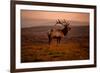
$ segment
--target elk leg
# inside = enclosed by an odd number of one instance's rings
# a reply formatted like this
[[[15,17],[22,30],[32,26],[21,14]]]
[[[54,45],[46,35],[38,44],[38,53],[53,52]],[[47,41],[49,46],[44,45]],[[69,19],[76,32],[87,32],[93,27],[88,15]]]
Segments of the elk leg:
[[[49,46],[51,43],[52,39],[50,37],[49,42]]]
[[[58,40],[58,44],[60,44],[61,37],[59,37]]]
[[[49,40],[49,46],[51,42],[51,41],[50,37]]]
[[[60,36],[59,39],[59,43],[60,45],[61,38]]]
[[[57,37],[57,44],[60,44],[61,37]]]
[[[59,39],[57,37],[57,45],[59,43]]]
[[[52,40],[50,36],[51,35],[48,35],[49,41],[49,46],[51,44],[51,40]]]

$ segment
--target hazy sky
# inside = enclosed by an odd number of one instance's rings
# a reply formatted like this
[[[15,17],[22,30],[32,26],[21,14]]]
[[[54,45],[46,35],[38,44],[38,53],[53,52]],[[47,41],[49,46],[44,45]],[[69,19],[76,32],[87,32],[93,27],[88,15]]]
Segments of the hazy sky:
[[[27,27],[38,26],[42,25],[40,26],[45,25],[54,25],[55,24],[57,19],[61,19],[61,20],[65,19],[70,21],[73,22],[73,21],[76,22],[83,22],[88,23],[89,21],[89,14],[87,13],[79,13],[65,12],[57,12],[43,11],[39,11],[25,10],[21,10],[21,21],[22,27]],[[85,24],[70,24],[73,25],[87,25]]]

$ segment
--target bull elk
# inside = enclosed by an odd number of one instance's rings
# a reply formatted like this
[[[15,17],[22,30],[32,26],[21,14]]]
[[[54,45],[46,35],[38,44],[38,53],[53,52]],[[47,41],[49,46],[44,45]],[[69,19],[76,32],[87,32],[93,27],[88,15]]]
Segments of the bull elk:
[[[58,19],[59,20],[57,20],[55,25],[60,24],[65,28],[59,29],[51,28],[48,33],[49,44],[51,44],[52,40],[55,39],[57,40],[57,44],[60,44],[61,38],[62,38],[67,35],[67,33],[72,29],[69,27],[70,23],[68,21],[64,20],[62,21]]]

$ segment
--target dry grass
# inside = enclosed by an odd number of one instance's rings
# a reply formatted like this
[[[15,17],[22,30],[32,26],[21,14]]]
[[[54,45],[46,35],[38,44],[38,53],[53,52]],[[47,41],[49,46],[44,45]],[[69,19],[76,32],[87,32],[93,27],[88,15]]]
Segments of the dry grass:
[[[58,46],[54,40],[53,43],[50,45],[48,45],[48,42],[47,35],[42,33],[42,34],[39,32],[40,33],[32,32],[36,30],[34,29],[29,29],[29,32],[28,29],[24,29],[23,31],[22,29],[22,36],[20,37],[22,37],[21,41],[22,39],[21,50],[21,62],[35,62],[50,61],[54,61],[69,60],[80,60],[89,59],[89,40],[88,36],[78,37],[64,38],[61,40],[61,44],[59,45]],[[40,37],[41,36],[43,37]]]

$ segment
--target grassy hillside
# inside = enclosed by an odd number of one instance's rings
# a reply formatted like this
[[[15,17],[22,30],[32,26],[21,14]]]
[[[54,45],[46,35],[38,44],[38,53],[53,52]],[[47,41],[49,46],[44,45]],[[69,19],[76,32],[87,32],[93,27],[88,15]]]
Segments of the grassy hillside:
[[[61,44],[59,45],[56,44],[56,40],[53,41],[51,45],[48,45],[48,40],[47,33],[48,29],[53,28],[49,26],[42,26],[40,27],[36,27],[26,28],[22,28],[21,31],[21,62],[33,62],[48,61],[54,61],[69,60],[78,60],[89,59],[89,27],[87,26],[80,26],[70,27],[72,28],[70,32],[69,31],[68,35],[63,38],[62,37]]]

